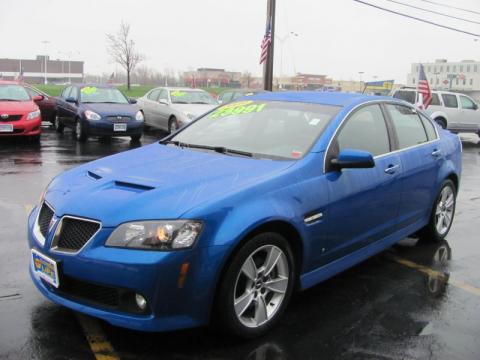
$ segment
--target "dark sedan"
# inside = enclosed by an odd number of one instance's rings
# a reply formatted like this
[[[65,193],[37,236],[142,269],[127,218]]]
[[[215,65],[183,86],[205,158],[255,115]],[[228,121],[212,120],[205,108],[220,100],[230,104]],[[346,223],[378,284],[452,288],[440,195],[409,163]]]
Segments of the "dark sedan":
[[[57,102],[56,97],[50,96],[44,92],[32,86],[33,85],[23,84],[23,86],[30,96],[35,102],[41,111],[41,115],[42,121],[54,123],[55,117],[56,116]],[[40,100],[34,100],[36,99],[42,99]]]
[[[104,137],[123,136],[130,136],[133,141],[139,141],[143,133],[144,119],[143,113],[139,110],[134,99],[129,99],[121,92],[117,89],[109,85],[87,84],[77,84],[66,87],[57,101],[57,112],[54,123],[55,128],[59,132],[63,132],[65,126],[73,129],[76,135],[77,141],[86,141],[89,136],[100,136]]]

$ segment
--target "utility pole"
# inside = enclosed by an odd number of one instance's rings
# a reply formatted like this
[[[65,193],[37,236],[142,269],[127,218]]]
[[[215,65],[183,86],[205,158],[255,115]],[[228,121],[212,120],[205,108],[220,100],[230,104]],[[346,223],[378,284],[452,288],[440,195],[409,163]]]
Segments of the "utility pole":
[[[44,84],[46,85],[48,81],[47,80],[47,45],[51,42],[47,40],[45,40],[41,42],[43,43],[45,47],[44,64]]]
[[[275,30],[275,14],[276,0],[268,0],[267,10],[267,14],[266,27],[268,28],[270,24],[271,34],[271,42],[268,49],[267,59],[264,64],[264,89],[268,91],[272,91],[273,87],[273,70],[274,52]]]

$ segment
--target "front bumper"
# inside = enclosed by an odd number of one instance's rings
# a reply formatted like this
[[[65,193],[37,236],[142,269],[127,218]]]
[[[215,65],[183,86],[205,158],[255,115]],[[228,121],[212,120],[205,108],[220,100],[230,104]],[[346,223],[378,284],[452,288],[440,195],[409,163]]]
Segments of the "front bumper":
[[[217,278],[225,250],[224,246],[216,246],[180,251],[169,252],[149,251],[109,248],[102,246],[113,229],[104,228],[76,255],[55,252],[50,249],[51,238],[47,237],[44,247],[38,243],[32,230],[38,211],[37,207],[32,212],[29,218],[28,242],[30,247],[37,250],[58,262],[60,277],[60,291],[38,277],[30,264],[30,274],[35,285],[44,296],[56,303],[77,311],[102,319],[114,325],[142,331],[166,331],[200,326],[208,323],[216,285]],[[128,289],[145,297],[149,306],[149,312],[145,314],[133,313],[92,303],[81,298],[66,295],[61,291],[63,276],[110,287]],[[190,264],[189,271],[181,287],[179,280],[181,267],[185,262]]]
[[[41,134],[41,118],[40,117],[30,120],[23,120],[11,122],[1,122],[1,124],[13,124],[13,132],[0,132],[0,137],[28,136],[33,136]]]
[[[139,135],[143,133],[144,121],[139,121],[119,122],[126,125],[127,127],[126,131],[114,131],[114,122],[103,120],[93,121],[84,120],[82,125],[88,134],[94,136],[132,136]]]

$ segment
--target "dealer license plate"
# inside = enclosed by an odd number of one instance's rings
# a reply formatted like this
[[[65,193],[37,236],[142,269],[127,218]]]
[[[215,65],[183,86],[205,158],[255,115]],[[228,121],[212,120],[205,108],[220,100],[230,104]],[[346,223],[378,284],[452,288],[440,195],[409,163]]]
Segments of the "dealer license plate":
[[[13,125],[11,124],[0,124],[0,132],[13,132]]]
[[[127,124],[123,124],[121,123],[119,124],[115,123],[114,126],[114,131],[126,131],[127,129]]]
[[[39,252],[34,249],[31,250],[32,256],[33,269],[36,274],[48,283],[52,285],[57,288],[59,287],[59,278],[58,273],[57,262],[53,260]]]

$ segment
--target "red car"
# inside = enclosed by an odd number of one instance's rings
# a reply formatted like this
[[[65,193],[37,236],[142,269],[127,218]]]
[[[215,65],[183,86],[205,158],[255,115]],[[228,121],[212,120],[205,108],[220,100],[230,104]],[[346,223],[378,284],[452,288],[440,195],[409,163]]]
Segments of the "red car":
[[[0,81],[0,137],[25,136],[31,137],[35,141],[39,141],[41,130],[41,114],[39,108],[34,101],[44,100],[42,95],[31,97],[22,85],[16,82],[10,81]]]

